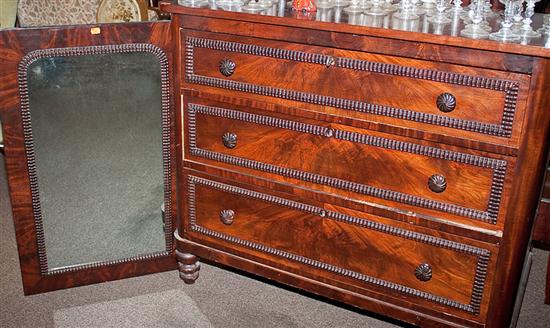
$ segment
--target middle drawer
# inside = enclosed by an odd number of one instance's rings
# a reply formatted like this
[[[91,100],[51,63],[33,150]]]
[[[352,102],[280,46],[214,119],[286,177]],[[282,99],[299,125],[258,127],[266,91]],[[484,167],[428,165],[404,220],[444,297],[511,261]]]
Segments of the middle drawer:
[[[502,226],[502,198],[506,196],[505,180],[506,170],[512,164],[505,160],[415,143],[374,132],[328,123],[307,123],[294,118],[278,117],[196,103],[186,103],[187,129],[186,158],[237,170],[246,171],[254,170],[254,174],[292,183],[305,184],[306,187],[344,195],[365,201],[374,202],[430,215],[457,217],[472,223],[483,223],[493,228]]]

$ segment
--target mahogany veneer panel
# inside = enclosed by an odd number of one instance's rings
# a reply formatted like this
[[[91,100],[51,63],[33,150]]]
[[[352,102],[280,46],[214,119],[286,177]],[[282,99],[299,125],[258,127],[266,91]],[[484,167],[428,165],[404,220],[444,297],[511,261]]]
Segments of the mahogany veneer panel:
[[[33,210],[33,195],[30,171],[35,162],[28,163],[23,127],[24,127],[20,89],[19,66],[24,59],[22,65],[50,51],[62,51],[67,47],[76,54],[93,51],[92,46],[107,46],[137,43],[145,43],[165,54],[165,72],[169,80],[173,82],[169,67],[173,66],[172,38],[169,32],[171,25],[167,22],[154,22],[156,23],[104,24],[100,26],[75,26],[20,29],[0,31],[0,117],[5,147],[5,158],[7,175],[25,295],[113,280],[176,269],[176,262],[171,249],[160,253],[140,256],[136,258],[102,263],[95,263],[74,268],[69,267],[47,272],[41,266],[41,257],[46,251],[43,240],[35,222],[37,218]],[[166,137],[175,134],[174,113],[169,110],[172,93],[170,89],[164,102],[167,108],[166,127]],[[170,165],[176,168],[175,151],[176,145],[167,139],[167,149],[173,156],[166,156],[166,165],[171,160]],[[174,173],[167,182],[167,188],[172,189],[171,198],[172,204],[176,204],[176,177]],[[171,226],[175,227],[176,207],[172,205],[170,215],[172,219]],[[171,245],[170,231],[167,231],[167,240]],[[93,34],[91,28],[96,28]]]
[[[411,211],[403,211],[377,203],[368,202],[324,192],[312,192],[312,189],[305,188],[295,183],[283,182],[282,183],[273,178],[260,178],[254,175],[240,173],[208,164],[201,163],[189,160],[184,161],[184,169],[192,170],[196,172],[203,172],[212,176],[218,176],[233,181],[237,181],[243,183],[256,185],[269,190],[294,195],[301,198],[312,199],[327,204],[334,208],[343,208],[387,218],[399,222],[405,222],[411,225],[429,228],[433,231],[439,231],[462,236],[476,240],[494,244],[498,244],[501,239],[501,235],[497,232],[479,229],[472,229],[471,225],[451,224],[453,222],[446,220],[440,220],[435,217],[423,216]]]
[[[337,281],[343,286],[353,286],[360,289],[371,289],[395,295],[393,297],[404,298],[430,308],[440,308],[445,311],[469,316],[475,320],[483,317],[485,309],[478,304],[487,304],[483,297],[487,291],[492,269],[498,252],[494,245],[477,242],[427,229],[415,228],[378,217],[342,208],[335,209],[328,204],[318,204],[298,199],[291,200],[272,195],[273,192],[232,182],[226,183],[206,177],[189,174],[187,180],[188,199],[183,237],[208,245],[217,246],[222,245],[230,252],[266,263],[278,263],[278,267],[329,282]],[[420,281],[414,274],[420,264],[431,264],[428,281]],[[233,215],[230,222],[223,222],[221,212],[231,210]]]
[[[355,289],[342,289],[337,281],[330,284],[323,281],[311,279],[298,272],[290,272],[278,268],[276,263],[265,264],[237,255],[229,253],[221,246],[217,245],[212,247],[184,239],[176,232],[175,236],[179,249],[196,255],[208,262],[213,263],[219,266],[242,270],[263,277],[275,277],[270,279],[296,288],[313,294],[331,298],[355,307],[389,317],[398,318],[402,321],[417,325],[421,327],[470,327],[481,328],[486,326],[478,322],[452,316],[444,312],[427,309],[416,304],[392,298],[384,294]],[[366,316],[371,313],[363,311]]]
[[[179,25],[187,30],[208,31],[223,34],[230,34],[262,38],[266,37],[265,31],[269,29],[269,39],[314,45],[336,47],[341,49],[356,50],[372,53],[392,55],[396,53],[403,57],[414,58],[437,62],[458,64],[481,68],[488,68],[523,73],[533,73],[533,57],[500,52],[491,52],[483,51],[473,48],[463,48],[425,43],[420,48],[417,43],[394,38],[388,39],[380,36],[366,35],[362,33],[340,33],[333,30],[305,29],[301,27],[276,25],[267,22],[255,23],[256,29],[249,29],[250,23],[243,20],[229,20],[216,17],[210,17],[206,20],[200,16],[186,14],[180,16]]]
[[[304,123],[217,107],[199,105],[191,102],[188,107],[190,129],[194,128],[197,132],[190,144],[192,156],[202,156],[198,149],[208,151],[203,156],[214,157],[216,153],[294,170],[304,171],[371,186],[377,189],[384,189],[471,209],[467,216],[488,220],[490,216],[479,213],[487,211],[495,169],[501,170],[505,163],[496,162],[492,168],[452,161],[442,158],[416,154],[402,149],[406,147],[423,149],[417,144],[401,144],[392,139],[378,139],[371,134]],[[428,181],[433,174],[439,174],[445,177],[447,185],[443,192],[439,193],[429,190]],[[225,133],[233,133],[238,139],[235,148],[227,148],[221,140]],[[391,149],[391,143],[403,146],[399,150]],[[376,168],[379,162],[385,163],[384,168]],[[476,189],[476,192],[467,193],[463,191]],[[456,153],[448,156],[459,156],[464,154]],[[489,158],[482,158],[488,162],[492,164]],[[378,194],[370,190],[365,193]]]
[[[456,146],[456,149],[461,149],[466,152],[473,150],[479,150],[490,153],[517,157],[518,149],[511,147],[484,142],[476,140],[452,137],[438,133],[438,131],[429,132],[417,130],[410,127],[400,127],[376,122],[359,120],[349,117],[335,115],[334,111],[320,112],[314,111],[304,108],[307,103],[297,107],[281,105],[285,101],[269,102],[257,100],[253,97],[234,97],[239,92],[235,92],[231,95],[224,92],[206,92],[190,89],[181,89],[182,99],[201,99],[214,102],[222,106],[231,106],[235,108],[239,108],[245,111],[249,108],[254,108],[258,110],[273,113],[268,115],[278,115],[278,113],[283,113],[294,117],[345,125],[393,135],[394,138],[407,137],[410,142],[413,138],[421,142],[428,141],[437,146],[447,149],[452,149],[447,145]]]
[[[385,135],[334,124],[329,125],[311,121],[297,120],[291,117],[279,115],[275,117],[259,112],[242,111],[220,106],[220,104],[189,97],[185,106],[187,130],[191,131],[187,136],[185,152],[187,158],[262,176],[275,176],[278,181],[289,181],[323,191],[329,191],[363,200],[385,204],[428,215],[435,215],[493,229],[502,228],[503,222],[499,219],[505,211],[503,190],[509,190],[504,184],[506,172],[513,170],[514,157],[493,158],[481,153],[464,153],[459,149],[447,150],[434,145],[415,143]],[[428,180],[434,175],[445,176],[446,189],[440,193],[430,190]],[[237,140],[233,148],[228,148],[223,141],[225,134],[234,134]]]
[[[196,27],[188,24],[186,20],[194,17],[198,18],[196,22],[202,21],[202,29],[215,29],[209,24],[203,24],[210,20],[217,20],[227,25],[226,29],[217,31],[223,33],[232,28],[234,24],[241,23],[245,26],[268,24],[276,31],[276,27],[294,27],[314,33],[318,31],[325,32],[333,32],[355,36],[365,36],[374,37],[382,40],[401,41],[405,52],[409,51],[424,55],[431,55],[433,61],[447,57],[435,51],[432,45],[442,45],[447,46],[457,54],[462,51],[466,52],[471,49],[478,50],[486,50],[483,52],[497,57],[499,53],[524,55],[528,61],[528,56],[550,58],[548,51],[541,43],[533,46],[527,46],[514,43],[507,43],[443,35],[415,32],[404,33],[400,30],[385,28],[375,28],[361,25],[339,24],[328,22],[302,20],[291,17],[280,17],[254,14],[238,13],[229,11],[187,7],[175,5],[172,1],[162,1],[160,5],[161,9],[186,18],[179,24],[188,28]],[[253,28],[241,28],[243,33],[252,33]],[[418,49],[420,43],[426,48]],[[394,52],[399,49],[393,49]]]
[[[167,52],[166,70],[177,89],[175,110],[166,117],[169,130],[164,137],[172,156],[164,158],[178,171],[170,177],[172,218],[179,217],[176,238],[180,275],[189,284],[199,276],[198,256],[414,324],[433,327],[500,327],[509,326],[535,213],[550,142],[550,102],[550,52],[545,48],[365,27],[181,7],[166,3],[160,7],[174,14],[172,23],[103,25],[99,34],[91,33],[90,26],[0,32],[0,118],[3,122],[7,170],[26,294],[171,269],[175,265],[172,254],[154,258],[58,272],[41,272],[38,256],[43,251],[33,216],[31,182],[27,165],[17,73],[20,60],[36,49],[97,46],[127,43],[150,43]],[[439,174],[445,177],[446,189],[435,192],[428,185],[429,177]]]
[[[185,212],[177,237],[181,277],[191,283],[198,272],[195,255],[238,268],[408,322],[431,327],[504,327],[510,324],[535,210],[550,139],[550,99],[547,93],[550,74],[547,49],[347,25],[178,7],[165,4],[164,8],[175,13],[172,32],[177,33],[177,73],[181,93],[179,119],[182,140],[180,173],[195,176],[267,195],[264,199],[204,186],[196,188],[197,199],[179,200]],[[392,279],[393,264],[410,269],[414,261],[428,252],[424,245],[408,246],[418,252],[395,252],[384,243],[401,245],[398,238],[348,227],[344,222],[330,222],[326,216],[293,208],[293,202],[385,224],[389,226],[490,250],[492,255],[478,314],[396,290],[386,286],[357,283],[357,275],[334,278],[348,271],[330,271],[331,266],[399,282],[405,286],[464,301],[467,297],[470,261],[436,249],[430,252],[454,279],[448,279],[445,291],[409,279],[406,273]],[[220,223],[219,214],[224,201],[243,215],[245,223],[235,217],[234,228]],[[447,178],[447,189],[440,193],[431,192],[425,181],[437,171]],[[355,248],[376,248],[388,271],[378,261],[360,262]],[[437,105],[437,98],[449,92],[458,100],[453,110]],[[336,231],[358,247],[351,247],[337,239],[319,242]],[[496,221],[475,219],[470,211],[492,212]],[[215,233],[205,234],[191,228],[197,221]],[[481,160],[475,163],[454,159],[449,153]],[[405,198],[390,198],[398,193],[416,197],[417,202],[407,202]],[[272,195],[288,201],[283,204],[267,204]],[[301,244],[321,244],[322,253]],[[318,268],[310,262],[298,263],[303,258],[322,262]],[[384,140],[388,143],[372,144],[364,140]],[[181,190],[188,188],[183,178],[179,180]],[[502,163],[501,170],[488,163]],[[451,263],[464,270],[454,272]],[[462,207],[460,211],[449,211],[454,206]]]
[[[255,39],[186,32],[181,37],[185,54],[185,80],[194,88],[198,85],[279,98],[289,103],[298,102],[305,103],[311,110],[328,111],[343,116],[401,126],[410,126],[426,131],[441,131],[449,135],[475,139],[486,140],[507,145],[516,146],[521,127],[529,79],[524,75],[494,71],[387,56]],[[451,97],[442,103],[452,103],[451,111],[441,111],[437,105],[438,99],[445,96]],[[220,63],[224,61],[230,62],[234,67],[228,77],[220,72]]]

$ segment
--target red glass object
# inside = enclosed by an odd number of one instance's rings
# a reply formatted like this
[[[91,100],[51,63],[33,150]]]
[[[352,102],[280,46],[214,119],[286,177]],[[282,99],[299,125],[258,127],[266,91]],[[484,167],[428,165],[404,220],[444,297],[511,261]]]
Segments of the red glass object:
[[[293,0],[292,6],[293,10],[294,10],[298,12],[308,12],[306,13],[316,12],[317,8],[315,0]]]

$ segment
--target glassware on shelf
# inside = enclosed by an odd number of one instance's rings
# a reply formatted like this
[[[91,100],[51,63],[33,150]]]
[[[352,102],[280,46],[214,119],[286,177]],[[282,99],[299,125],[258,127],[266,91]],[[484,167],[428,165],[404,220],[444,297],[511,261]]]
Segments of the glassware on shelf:
[[[372,7],[365,11],[365,25],[376,27],[383,27],[384,20],[388,13],[383,7],[383,0],[372,0]]]
[[[546,34],[542,33],[541,43],[539,44],[543,45],[544,48],[550,48],[550,34]]]
[[[399,11],[393,14],[392,19],[392,28],[401,30],[410,31],[414,31],[418,30],[419,26],[419,16],[413,13],[413,6],[411,0],[401,0],[400,7]]]
[[[461,16],[463,15],[465,11],[462,6],[462,0],[454,0],[452,8],[450,9],[448,14],[450,19],[451,19],[451,35],[453,36],[457,36],[459,31],[458,29],[460,24],[462,20]]]
[[[371,1],[369,0],[360,0],[359,6],[365,10],[368,9],[372,7]]]
[[[434,0],[421,0],[423,8],[429,10],[435,8],[435,5],[436,1]]]
[[[277,11],[277,16],[282,17],[286,16],[285,15],[286,7],[286,0],[278,0]]]
[[[189,7],[199,8],[208,6],[208,1],[206,0],[178,0],[177,4],[182,6]]]
[[[449,24],[447,23],[432,23],[432,33],[438,35],[442,35],[444,31],[444,28]]]
[[[542,20],[542,27],[537,30],[541,35],[545,36],[549,36],[550,34],[550,14],[544,14]]]
[[[418,20],[419,16],[413,13],[413,3],[409,0],[401,0],[400,4],[399,11],[393,15],[393,19],[404,20],[406,21],[411,20]]]
[[[387,11],[383,8],[384,2],[383,0],[372,0],[371,3],[371,7],[368,9],[367,9],[365,13],[368,15],[378,15],[376,16],[382,15],[386,15],[387,13]]]
[[[322,8],[318,7],[316,14],[316,20],[319,21],[326,22],[330,22],[332,21],[332,17],[333,9],[331,8]]]
[[[513,19],[514,15],[517,10],[517,6],[521,6],[522,1],[506,0],[498,0],[505,5],[504,14],[504,18],[501,24],[501,29],[497,32],[490,34],[489,39],[504,42],[516,42],[520,40],[520,36],[513,31]]]
[[[242,7],[243,12],[254,13],[258,13],[263,11],[266,9],[263,5],[258,2],[254,0],[252,0]]]
[[[451,36],[458,36],[460,23],[461,21],[461,12],[459,11],[452,10],[451,13],[451,26],[450,30]]]
[[[464,10],[462,7],[463,0],[454,0],[453,3],[453,7],[451,10],[451,16],[458,16],[464,12]]]
[[[274,3],[271,5],[272,6],[268,8],[262,13],[268,16],[277,16],[277,10],[278,4]]]
[[[266,9],[272,8],[273,6],[273,1],[271,0],[258,0],[257,3]],[[249,5],[252,2],[256,1],[255,0],[251,0],[250,2],[249,0]]]
[[[387,15],[389,15],[397,11],[399,7],[393,4],[393,0],[385,0],[382,4],[383,9],[389,14]]]
[[[344,8],[344,11],[350,15],[358,15],[359,17],[362,15],[360,15],[364,10],[360,3],[360,0],[351,0],[351,2],[349,6]],[[358,22],[358,18],[354,17],[353,18],[354,22]]]
[[[434,28],[435,28],[435,24],[441,25],[446,24],[451,22],[451,19],[446,15],[445,10],[447,9],[449,2],[449,0],[436,0],[436,12],[433,16],[429,17],[428,21],[434,24]],[[440,34],[442,33],[437,33]]]
[[[470,10],[474,8],[477,1],[479,1],[486,2],[490,0],[472,0],[472,1],[468,7],[468,11],[463,11],[462,18],[464,22],[465,26],[466,25],[472,24],[472,21],[470,17]],[[481,12],[482,22],[478,24],[481,27],[487,31],[487,32],[491,32],[492,28],[486,18],[487,18],[487,13],[486,8],[487,8],[485,4],[483,4],[482,14]]]
[[[334,21],[335,23],[339,23],[341,22],[342,14],[343,7],[339,6],[336,6],[334,9]]]
[[[461,17],[464,21],[465,25],[471,23],[471,19],[469,15],[471,9],[472,9],[476,6],[477,2],[477,0],[471,0],[468,6],[462,7],[462,12]],[[482,24],[482,25],[486,26],[490,26],[489,25],[486,20],[486,19],[489,15],[493,13],[491,6],[492,6],[490,2],[493,0],[482,0],[483,2],[483,7],[482,11],[483,13],[482,15],[484,20]],[[486,30],[491,31],[491,27]]]
[[[470,24],[467,24],[466,28],[462,30],[460,34],[465,37],[476,39],[484,39],[489,37],[489,30],[487,32],[486,21],[484,25],[484,4],[485,0],[476,0],[475,3],[470,5],[470,9],[468,14],[471,22]]]
[[[331,0],[319,0],[317,1],[316,2],[316,8],[327,9],[334,7],[334,2]]]
[[[470,10],[473,9],[475,2],[475,0],[472,0],[467,6],[463,8],[463,11],[461,17],[463,19],[465,24],[471,22],[469,15]]]
[[[422,8],[423,3],[419,0],[410,0],[412,4],[412,13],[419,16],[426,14],[426,10]]]
[[[240,0],[220,0],[222,1],[217,1],[217,7],[227,11],[241,12],[242,11],[242,7],[244,4],[244,2]]]
[[[488,17],[495,17],[499,16],[499,13],[492,9],[492,2],[490,1],[486,1],[484,5],[485,15],[483,15],[487,18]]]
[[[337,7],[345,7],[349,5],[350,3],[350,1],[348,0],[334,0],[332,1],[334,6]]]
[[[521,37],[524,38],[530,39],[531,38],[537,38],[541,37],[541,34],[533,30],[532,25],[531,27],[532,21],[531,17],[534,15],[535,11],[534,12],[535,3],[541,1],[539,0],[527,0],[526,8],[525,11],[524,15],[523,24],[521,28]]]
[[[226,6],[233,7],[231,6],[237,7],[237,6],[241,7],[245,5],[245,2],[242,0],[218,0],[217,2],[218,6]],[[251,0],[253,1],[255,0]]]
[[[362,12],[351,11],[347,11],[347,9],[350,7],[347,7],[343,9],[347,12],[348,23],[352,25],[363,25],[363,16]]]
[[[514,4],[513,19],[513,24],[512,28],[515,32],[519,32],[521,30],[523,18],[522,16],[524,0],[518,0],[514,1],[518,3]]]

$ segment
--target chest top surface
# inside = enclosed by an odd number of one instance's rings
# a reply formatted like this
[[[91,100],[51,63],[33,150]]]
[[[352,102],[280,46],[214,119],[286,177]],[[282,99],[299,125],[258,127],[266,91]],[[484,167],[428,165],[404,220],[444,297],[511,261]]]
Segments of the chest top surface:
[[[354,10],[354,4],[348,1],[332,0],[320,1],[315,12],[296,11],[292,9],[292,3],[284,0],[251,0],[250,2],[238,0],[186,0],[184,1],[165,1],[160,4],[164,11],[177,14],[239,20],[254,23],[260,23],[336,32],[350,33],[357,35],[374,36],[389,39],[395,39],[467,48],[550,58],[550,37],[542,28],[550,24],[550,15],[534,14],[532,18],[532,29],[542,31],[541,36],[534,38],[521,37],[517,40],[504,42],[490,39],[488,35],[484,37],[467,37],[468,33],[463,31],[471,25],[468,6],[464,6],[459,13],[451,7],[445,11],[445,23],[437,23],[435,18],[438,14],[436,8],[421,8],[421,13],[410,19],[398,19],[399,15],[403,10],[399,8],[400,3],[394,4],[391,10],[386,10],[380,18],[376,18],[371,9]],[[490,11],[483,20],[484,29],[489,34],[498,32],[502,27],[504,11]],[[513,28],[521,30],[519,19]]]

